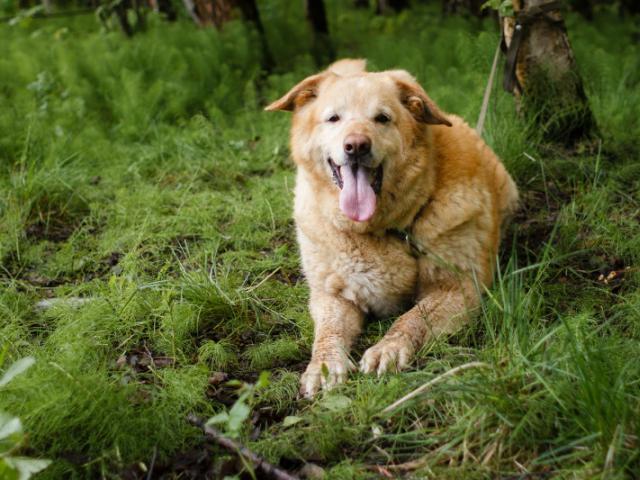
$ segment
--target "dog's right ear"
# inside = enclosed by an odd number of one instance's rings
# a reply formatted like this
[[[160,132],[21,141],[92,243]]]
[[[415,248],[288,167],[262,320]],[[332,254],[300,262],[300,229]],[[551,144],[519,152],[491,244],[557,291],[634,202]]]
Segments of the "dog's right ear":
[[[287,93],[284,96],[265,107],[265,111],[293,111],[301,107],[316,97],[319,85],[327,76],[327,72],[323,72],[318,74],[308,77],[296,85]]]
[[[419,122],[435,125],[445,125],[451,127],[452,125],[446,116],[426,93],[414,77],[404,70],[394,70],[386,72],[395,82],[399,90],[402,102],[405,106]]]

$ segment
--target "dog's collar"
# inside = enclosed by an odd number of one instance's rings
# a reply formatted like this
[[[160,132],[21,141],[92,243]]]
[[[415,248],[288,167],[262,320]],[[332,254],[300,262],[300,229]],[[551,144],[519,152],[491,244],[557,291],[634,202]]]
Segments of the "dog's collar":
[[[408,229],[390,229],[386,231],[387,234],[396,238],[402,241],[407,245],[412,256],[416,258],[427,255],[426,249],[416,239]]]
[[[414,258],[418,258],[427,255],[428,253],[427,249],[415,238],[411,231],[416,220],[422,213],[429,202],[426,202],[419,210],[409,226],[405,229],[390,229],[386,230],[386,234],[394,237],[404,242],[409,248],[410,253]]]

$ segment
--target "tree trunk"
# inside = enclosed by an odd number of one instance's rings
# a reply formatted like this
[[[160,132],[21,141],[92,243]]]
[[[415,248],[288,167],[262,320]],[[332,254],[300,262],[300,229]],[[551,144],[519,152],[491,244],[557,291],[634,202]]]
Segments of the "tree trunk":
[[[219,29],[228,21],[232,18],[233,0],[183,0],[183,4],[194,22],[199,26],[208,26],[213,25]]]
[[[508,49],[504,83],[505,89],[515,94],[518,100],[521,111],[535,120],[536,128],[541,129],[546,140],[559,141],[571,145],[593,133],[595,129],[595,122],[587,100],[559,7],[560,3],[547,0],[513,0],[515,16],[502,18],[502,26],[505,43]]]
[[[312,54],[319,68],[334,59],[335,53],[329,36],[329,32],[325,6],[323,0],[305,0],[306,12],[306,16],[312,28],[313,36]]]
[[[177,13],[171,0],[153,0],[153,5],[155,10],[164,15],[164,16],[168,21],[173,22],[177,20]]]
[[[465,12],[475,17],[481,18],[490,14],[490,9],[483,9],[482,6],[485,2],[485,0],[442,0],[442,10],[443,14],[448,15]]]
[[[227,22],[232,19],[233,0],[206,0],[200,1],[196,0],[197,4],[201,4],[204,8],[204,17],[209,25],[212,21],[216,28],[220,29]]]
[[[262,49],[262,67],[266,70],[271,70],[274,65],[274,61],[268,45],[264,28],[260,16],[259,10],[256,3],[256,0],[235,0],[242,13],[244,19],[252,23],[256,29],[259,35]]]
[[[619,8],[621,16],[623,16],[626,14],[635,15],[640,14],[640,1],[636,0],[621,0]]]
[[[142,31],[146,29],[146,5],[143,4],[142,0],[131,0],[131,5],[132,9],[135,13],[136,18],[135,29],[136,32]]]
[[[489,9],[483,9],[482,6],[485,2],[482,0],[468,0],[467,4],[470,14],[476,17],[482,17],[488,14]]]
[[[133,29],[129,23],[127,11],[128,9],[126,4],[127,0],[122,0],[118,2],[114,8],[114,11],[118,20],[122,30],[127,37],[133,37]]]
[[[377,0],[376,5],[376,14],[385,14],[392,10],[398,12],[408,7],[410,2],[407,0]]]
[[[573,9],[582,15],[586,20],[591,21],[593,20],[593,5],[591,0],[574,0],[571,5]]]

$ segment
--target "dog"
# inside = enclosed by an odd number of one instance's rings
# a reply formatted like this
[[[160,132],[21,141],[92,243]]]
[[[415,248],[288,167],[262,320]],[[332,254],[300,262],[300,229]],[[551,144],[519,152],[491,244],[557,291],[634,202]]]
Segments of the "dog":
[[[368,73],[365,60],[345,59],[332,64],[327,70],[304,79],[279,99],[267,106],[266,111],[293,111],[290,139],[291,154],[297,168],[294,215],[303,270],[310,289],[309,309],[314,322],[314,340],[311,360],[301,378],[300,393],[307,397],[345,381],[349,371],[355,370],[349,350],[361,331],[365,316],[399,316],[381,340],[365,352],[359,364],[363,373],[398,371],[409,366],[415,353],[430,339],[455,332],[469,320],[480,301],[482,288],[490,286],[502,228],[518,204],[518,188],[498,158],[473,129],[458,116],[442,112],[412,75],[402,69]]]

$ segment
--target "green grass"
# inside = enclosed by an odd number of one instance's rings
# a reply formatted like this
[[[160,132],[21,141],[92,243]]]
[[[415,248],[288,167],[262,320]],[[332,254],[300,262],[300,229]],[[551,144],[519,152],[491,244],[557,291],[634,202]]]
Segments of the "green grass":
[[[296,468],[304,460],[321,465],[331,478],[378,478],[374,466],[421,460],[411,475],[438,478],[508,478],[529,472],[552,478],[629,478],[639,471],[640,356],[640,158],[640,58],[631,36],[638,28],[604,12],[591,24],[570,16],[568,28],[600,132],[600,142],[570,152],[541,142],[536,129],[517,118],[512,98],[495,86],[484,137],[502,158],[521,188],[524,206],[506,235],[495,285],[488,293],[477,321],[456,336],[425,346],[411,371],[377,378],[354,374],[347,384],[310,402],[296,399],[298,378],[310,353],[313,330],[306,306],[309,292],[301,276],[291,213],[294,172],[288,157],[288,116],[263,113],[260,108],[314,69],[305,25],[290,21],[302,17],[301,2],[259,2],[278,67],[269,77],[261,75],[255,34],[236,21],[220,32],[151,18],[148,31],[128,40],[119,33],[102,31],[92,19],[34,21],[26,27],[0,26],[0,44],[8,46],[0,61],[0,347],[8,349],[2,371],[18,358],[33,354],[38,363],[1,391],[0,410],[21,417],[29,438],[23,454],[54,460],[41,478],[118,478],[149,465],[156,450],[158,471],[181,475],[179,462],[204,446],[198,432],[185,421],[191,411],[206,418],[230,406],[237,397],[234,387],[220,382],[219,371],[234,379],[252,383],[264,369],[272,370],[269,386],[257,390],[241,440],[271,460]],[[377,17],[330,4],[329,16],[339,56],[367,56],[373,68],[405,67],[417,75],[440,106],[475,123],[498,34],[492,25],[457,17],[442,19],[436,11],[416,9],[397,16]],[[388,415],[381,410],[408,392],[452,368],[472,360],[490,365],[438,381],[428,392]],[[391,322],[371,322],[353,354],[357,358]],[[36,305],[45,298],[89,298],[81,307],[64,302],[44,311]],[[283,424],[286,416],[299,417],[294,425]],[[216,469],[224,457],[214,451]]]

